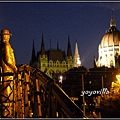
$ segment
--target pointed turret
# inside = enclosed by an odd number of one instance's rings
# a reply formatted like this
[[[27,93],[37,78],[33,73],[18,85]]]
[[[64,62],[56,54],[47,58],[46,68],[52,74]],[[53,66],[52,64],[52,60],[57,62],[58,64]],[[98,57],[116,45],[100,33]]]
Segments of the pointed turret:
[[[78,50],[78,43],[76,42],[75,48],[74,61],[74,67],[78,67],[81,66],[81,62],[80,57]]]
[[[70,42],[70,38],[68,34],[68,42],[67,51],[67,55],[68,57],[72,56],[71,46]]]
[[[57,40],[57,50],[59,50],[59,45]]]
[[[34,43],[34,39],[33,41],[32,54],[30,64],[34,63],[35,61],[36,56],[35,55],[35,50]]]
[[[78,43],[76,41],[75,50],[75,55],[78,56],[79,56],[78,47]]]
[[[44,41],[43,34],[42,32],[42,36],[41,49],[41,55],[45,55],[45,50]]]
[[[114,26],[115,28],[116,25],[114,17],[114,9],[112,9],[112,14],[110,23],[110,27]]]

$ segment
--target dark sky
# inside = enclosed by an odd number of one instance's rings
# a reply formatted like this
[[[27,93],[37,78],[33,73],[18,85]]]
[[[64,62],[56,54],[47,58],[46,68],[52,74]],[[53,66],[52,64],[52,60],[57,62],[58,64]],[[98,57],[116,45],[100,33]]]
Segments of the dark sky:
[[[33,39],[34,39],[36,54],[39,49],[40,51],[42,31],[44,35],[44,38],[45,48],[48,49],[50,48],[50,38],[51,40],[51,48],[55,49],[56,47],[57,49],[57,42],[58,40],[60,50],[61,49],[67,51],[68,34],[70,36],[70,40],[72,49],[72,54],[74,55],[75,44],[76,40],[78,43],[80,56],[81,58],[82,65],[86,67],[86,68],[90,68],[94,66],[93,65],[94,55],[97,59],[98,55],[98,46],[106,30],[109,29],[110,25],[110,21],[112,12],[112,8],[114,8],[114,17],[116,22],[116,26],[120,31],[120,2],[64,2],[10,2],[0,2],[0,30],[4,29],[8,29],[12,34],[12,36],[10,40],[10,42],[14,50],[17,63],[18,64],[29,64],[31,57]]]

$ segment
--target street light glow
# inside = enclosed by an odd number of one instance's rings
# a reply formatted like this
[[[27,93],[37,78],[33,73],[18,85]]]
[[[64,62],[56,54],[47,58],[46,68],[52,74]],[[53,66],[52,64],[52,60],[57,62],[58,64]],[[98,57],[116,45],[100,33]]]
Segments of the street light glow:
[[[59,82],[62,83],[63,77],[61,74],[60,77],[58,78],[60,78]]]

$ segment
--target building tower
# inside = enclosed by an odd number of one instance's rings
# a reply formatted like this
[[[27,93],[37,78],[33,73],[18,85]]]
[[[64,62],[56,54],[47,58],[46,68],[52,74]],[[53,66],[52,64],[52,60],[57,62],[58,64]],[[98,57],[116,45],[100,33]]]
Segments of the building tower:
[[[71,47],[70,40],[70,38],[68,34],[68,39],[67,52],[67,61],[66,59],[67,63],[68,70],[73,67],[73,60]]]
[[[47,66],[48,66],[48,60],[45,50],[44,41],[43,32],[42,35],[41,48],[40,53],[37,53],[40,55],[38,56],[39,68],[43,71],[45,71]]]
[[[37,60],[35,52],[34,39],[33,40],[32,53],[32,54],[30,62],[30,66],[35,67],[37,67]]]
[[[78,50],[78,43],[76,41],[75,48],[75,52],[73,60],[74,58],[74,67],[78,67],[81,66],[81,62],[80,57]]]
[[[34,43],[34,39],[33,41],[33,45],[32,50],[32,54],[30,63],[36,62],[35,61],[35,50]]]
[[[45,55],[45,51],[44,40],[43,34],[42,32],[42,37],[41,46],[41,50],[40,53],[41,51],[41,56]]]

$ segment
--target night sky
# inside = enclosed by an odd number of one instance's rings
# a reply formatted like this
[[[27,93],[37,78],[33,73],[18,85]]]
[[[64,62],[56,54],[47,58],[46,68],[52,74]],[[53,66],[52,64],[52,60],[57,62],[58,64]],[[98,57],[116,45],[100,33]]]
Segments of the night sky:
[[[78,42],[79,50],[81,61],[83,66],[89,69],[89,68],[93,67],[93,65],[94,55],[98,60],[98,46],[102,38],[102,37],[109,28],[110,26],[110,22],[112,11],[112,7],[114,10],[114,17],[116,22],[116,26],[120,31],[120,2],[55,2],[0,2],[0,31],[3,29],[8,29],[12,34],[12,36],[10,40],[11,45],[14,50],[17,64],[29,64],[31,57],[33,40],[34,40],[35,48],[36,53],[40,50],[42,37],[42,33],[43,31],[44,39],[45,49],[49,49],[50,47],[50,40],[51,42],[51,48],[56,49],[57,47],[57,42],[58,40],[60,50],[64,50],[67,51],[68,35],[70,36],[71,47],[72,49],[72,54],[74,55],[75,44],[76,40]]]

